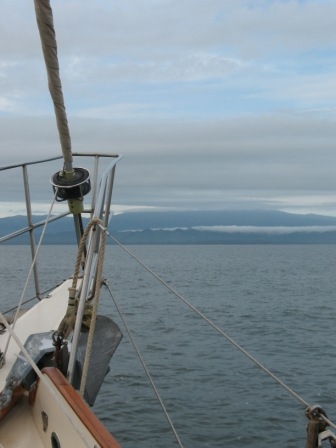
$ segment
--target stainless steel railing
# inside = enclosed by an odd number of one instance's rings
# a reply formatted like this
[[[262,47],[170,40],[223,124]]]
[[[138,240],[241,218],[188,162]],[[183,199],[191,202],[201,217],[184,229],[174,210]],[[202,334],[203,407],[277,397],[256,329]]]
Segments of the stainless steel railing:
[[[93,170],[91,180],[91,204],[89,208],[84,209],[83,213],[100,218],[104,223],[107,228],[108,224],[114,179],[116,165],[122,157],[116,154],[94,153],[74,153],[73,158],[88,158],[92,160]],[[2,172],[17,169],[21,169],[22,173],[23,188],[25,200],[26,215],[27,225],[10,233],[0,236],[0,244],[6,242],[28,233],[32,259],[33,261],[36,253],[35,234],[35,230],[43,226],[47,223],[58,220],[70,215],[69,211],[56,214],[36,223],[33,222],[33,217],[28,168],[34,165],[38,165],[59,160],[63,157],[61,156],[54,157],[0,167],[0,177]],[[36,297],[41,298],[40,284],[38,274],[37,266],[35,263],[33,272]],[[102,170],[100,164],[101,160],[106,158],[111,159],[108,165]],[[16,184],[20,183],[20,179],[16,179]],[[50,172],[50,176],[54,173]]]

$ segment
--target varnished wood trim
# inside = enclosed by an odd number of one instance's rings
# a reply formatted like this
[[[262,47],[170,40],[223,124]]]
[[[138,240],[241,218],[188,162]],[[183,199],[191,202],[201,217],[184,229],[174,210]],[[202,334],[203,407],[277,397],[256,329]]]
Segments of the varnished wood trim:
[[[102,448],[120,448],[120,446],[109,432],[95,415],[84,401],[57,368],[53,367],[47,367],[42,370],[42,373],[48,376],[63,397],[73,410],[84,425]]]

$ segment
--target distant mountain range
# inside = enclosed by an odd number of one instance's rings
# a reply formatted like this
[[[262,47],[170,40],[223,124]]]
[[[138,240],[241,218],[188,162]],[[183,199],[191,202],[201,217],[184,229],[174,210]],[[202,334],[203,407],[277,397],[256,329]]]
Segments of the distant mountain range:
[[[113,216],[108,230],[123,244],[336,244],[336,218],[312,214],[304,215],[292,214],[278,211],[252,210],[226,211],[199,211],[129,212]],[[46,244],[76,244],[72,229],[72,219],[70,217],[65,219],[50,223],[44,239]],[[21,216],[0,218],[1,236],[18,230],[27,226],[25,217]],[[21,235],[16,242],[12,240],[7,244],[26,244],[28,240],[27,235]],[[42,221],[44,216],[34,216],[34,223]],[[41,232],[41,226],[36,232],[36,238]],[[84,224],[88,221],[84,218]]]

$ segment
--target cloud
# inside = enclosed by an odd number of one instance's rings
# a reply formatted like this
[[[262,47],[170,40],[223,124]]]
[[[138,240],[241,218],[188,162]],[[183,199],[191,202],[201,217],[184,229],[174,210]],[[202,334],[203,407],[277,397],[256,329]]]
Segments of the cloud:
[[[335,155],[334,147],[335,127],[333,121],[318,120],[310,115],[303,117],[270,114],[256,117],[250,116],[219,120],[168,121],[154,120],[147,122],[145,118],[134,121],[113,121],[97,119],[74,118],[70,120],[73,150],[83,152],[104,150],[124,154],[124,159],[118,164],[114,198],[118,203],[131,205],[180,206],[188,207],[225,208],[234,206],[290,208],[301,207],[314,209],[318,207],[335,208],[336,179],[334,175]],[[8,149],[2,156],[3,163],[11,163],[15,161],[54,156],[60,153],[54,117],[27,117],[23,118],[9,118],[0,120],[0,128],[3,144]],[[38,186],[43,176],[36,172],[32,180],[39,196],[45,194]],[[52,173],[60,168],[61,162],[56,162],[45,174],[47,186]]]
[[[79,117],[106,120],[106,119],[115,120],[119,122],[121,120],[133,120],[138,117],[143,117],[144,114],[148,116],[151,112],[152,108],[149,105],[133,103],[124,103],[120,104],[114,104],[97,107],[93,107],[88,109],[82,109],[78,115]]]
[[[319,233],[332,232],[336,231],[336,226],[304,226],[297,227],[293,226],[291,227],[279,226],[269,227],[265,226],[261,227],[255,226],[239,226],[233,225],[231,226],[198,226],[192,227],[196,230],[203,231],[208,231],[224,233],[240,233],[257,234],[261,233],[272,234],[276,234],[283,235],[281,234],[304,233],[312,233],[310,232]]]
[[[12,109],[13,107],[13,102],[9,99],[5,97],[0,97],[0,112],[3,111],[8,111]]]
[[[26,215],[26,206],[25,202],[12,202],[4,201],[0,203],[0,218],[21,215]],[[118,204],[113,204],[111,210],[114,215],[116,215],[131,211],[133,212],[140,211],[157,211],[162,210],[158,207],[146,206],[134,206]],[[34,202],[31,204],[32,208],[32,214],[36,216],[37,215],[47,215],[50,211],[51,203],[44,202]],[[52,214],[64,213],[68,211],[68,206],[66,202],[56,203],[52,210]]]
[[[214,53],[207,53],[194,53],[181,57],[169,58],[162,60],[130,60],[112,61],[106,66],[104,71],[100,70],[99,60],[94,58],[85,60],[84,58],[76,58],[76,62],[72,61],[67,65],[66,73],[81,82],[83,82],[83,73],[86,73],[85,82],[93,84],[100,83],[122,82],[159,83],[169,83],[210,80],[215,79],[223,79],[237,70],[244,66],[243,62]]]
[[[126,156],[118,167],[115,196],[117,203],[129,205],[175,206],[187,208],[204,207],[274,207],[290,210],[331,210],[335,205],[336,182],[333,170],[335,163],[335,50],[336,30],[334,23],[336,4],[331,1],[294,1],[238,0],[227,2],[220,0],[151,0],[114,2],[103,0],[96,2],[85,0],[58,0],[53,4],[63,87],[74,151],[109,151],[122,153]],[[2,32],[0,74],[0,130],[2,137],[2,164],[61,154],[32,4],[29,0],[4,1],[0,22]],[[37,172],[32,181],[37,200],[44,201],[47,193],[39,188],[43,175]],[[13,180],[8,180],[6,194],[16,198],[17,188]]]

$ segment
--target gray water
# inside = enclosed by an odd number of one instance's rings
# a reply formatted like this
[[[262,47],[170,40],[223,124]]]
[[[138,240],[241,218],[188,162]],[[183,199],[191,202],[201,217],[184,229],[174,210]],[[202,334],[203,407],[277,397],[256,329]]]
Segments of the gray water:
[[[276,375],[309,404],[321,404],[332,421],[336,421],[335,344],[334,331],[336,282],[335,277],[336,246],[131,246],[130,250],[213,322]],[[184,447],[282,447],[291,448],[304,447],[306,432],[305,407],[187,307],[117,246],[108,246],[104,274],[129,326]],[[124,337],[112,360],[111,369],[94,408],[104,423],[123,447],[169,447],[177,445],[159,405],[108,292],[104,291],[101,300],[101,311],[112,316],[122,329]],[[16,273],[26,276],[29,251],[17,258],[23,247],[1,246],[1,301],[3,310],[18,300],[17,289],[24,285],[16,283]],[[41,281],[44,289],[69,275],[75,258],[75,248],[67,246],[43,248],[40,258]]]

